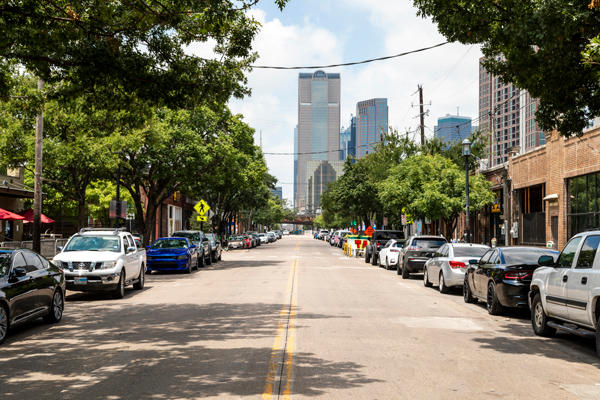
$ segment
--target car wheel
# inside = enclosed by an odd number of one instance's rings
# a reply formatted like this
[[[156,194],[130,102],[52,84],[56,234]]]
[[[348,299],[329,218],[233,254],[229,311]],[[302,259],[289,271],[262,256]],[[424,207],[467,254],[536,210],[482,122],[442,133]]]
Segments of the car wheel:
[[[487,310],[490,315],[499,315],[503,312],[503,308],[498,299],[497,295],[495,291],[495,286],[491,281],[488,286],[487,295]]]
[[[386,270],[389,270],[390,269],[389,260],[387,256],[386,255],[386,259],[385,266]]]
[[[427,268],[424,268],[424,272],[423,283],[425,287],[431,287],[432,285],[433,284],[429,281],[428,272]]]
[[[139,274],[137,282],[133,285],[134,289],[138,290],[142,290],[144,288],[145,280],[145,267],[142,263],[141,267],[140,274]]]
[[[204,260],[204,256],[202,255],[200,256],[198,256],[198,260],[197,262],[198,268],[203,268],[205,265]]]
[[[365,250],[365,263],[369,263],[370,261],[370,256],[368,250]]]
[[[378,262],[379,256],[375,254],[373,254],[373,256],[371,258],[371,264],[374,266],[376,266]]]
[[[532,302],[531,315],[532,326],[535,334],[539,336],[543,336],[547,337],[552,336],[556,333],[556,329],[547,326],[549,319],[544,311],[542,301],[539,293],[536,293],[534,297]],[[598,346],[598,330],[596,333],[596,342]]]
[[[410,277],[410,273],[409,275],[408,269],[407,269],[405,264],[403,264],[402,271],[402,278],[405,279],[409,279]]]
[[[463,286],[463,298],[465,303],[473,303],[473,304],[478,302],[477,298],[474,297],[471,292],[470,287],[466,278],[465,279]]]
[[[9,323],[8,314],[6,309],[4,306],[0,305],[0,345],[5,340],[8,334],[9,327]]]
[[[449,288],[450,287],[446,286],[444,277],[442,271],[440,271],[439,280],[439,292],[443,294],[447,294],[449,292]]]
[[[217,262],[216,253],[217,252],[211,252],[211,263],[215,263]]]
[[[116,299],[120,299],[124,297],[125,293],[125,274],[123,270],[121,272],[119,281],[116,288],[113,293],[113,297]]]
[[[205,262],[206,265],[211,265],[212,261],[212,256],[210,252],[209,253],[208,258]]]
[[[402,270],[403,268],[401,267],[400,260],[398,260],[397,267],[396,269],[397,275],[401,275],[402,274]],[[403,266],[403,263],[402,264]]]
[[[50,306],[48,315],[44,319],[45,322],[50,323],[56,323],[60,321],[62,317],[64,308],[64,299],[62,291],[60,288],[57,288],[54,293]]]

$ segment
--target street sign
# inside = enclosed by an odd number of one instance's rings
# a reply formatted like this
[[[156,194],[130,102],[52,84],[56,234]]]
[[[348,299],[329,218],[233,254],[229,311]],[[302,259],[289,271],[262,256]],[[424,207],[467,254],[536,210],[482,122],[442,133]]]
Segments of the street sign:
[[[211,209],[209,205],[205,201],[201,199],[198,203],[195,204],[193,208],[199,214],[203,216],[204,215]]]
[[[197,221],[200,222],[207,222],[207,218],[206,215],[198,215],[196,218]]]
[[[370,225],[365,231],[365,234],[370,237],[373,234],[374,230]]]

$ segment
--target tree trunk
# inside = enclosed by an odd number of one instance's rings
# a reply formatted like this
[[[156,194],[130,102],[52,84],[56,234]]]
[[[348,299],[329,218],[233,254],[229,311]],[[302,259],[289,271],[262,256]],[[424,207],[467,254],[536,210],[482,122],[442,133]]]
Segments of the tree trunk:
[[[86,200],[85,193],[83,195],[79,194],[78,205],[78,230],[86,226],[87,224],[86,204]]]

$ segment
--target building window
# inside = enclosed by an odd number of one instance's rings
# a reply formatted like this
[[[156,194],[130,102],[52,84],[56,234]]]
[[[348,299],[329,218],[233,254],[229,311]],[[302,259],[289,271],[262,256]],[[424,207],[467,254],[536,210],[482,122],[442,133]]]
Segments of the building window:
[[[599,197],[600,187],[600,173],[593,173],[572,178],[568,180],[568,186],[569,200],[567,219],[568,217],[569,237],[586,230],[600,227]]]

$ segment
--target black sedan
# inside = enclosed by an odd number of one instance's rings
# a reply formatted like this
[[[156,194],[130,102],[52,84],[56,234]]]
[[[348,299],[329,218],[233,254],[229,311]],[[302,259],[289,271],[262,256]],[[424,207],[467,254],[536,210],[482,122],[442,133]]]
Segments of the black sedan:
[[[13,326],[42,316],[47,323],[59,322],[63,316],[65,289],[65,279],[63,271],[43,257],[29,250],[23,249],[0,249],[0,344],[6,339],[9,329]]]
[[[521,308],[528,307],[528,293],[534,270],[539,267],[538,262],[539,256],[548,255],[556,259],[559,252],[549,249],[529,247],[503,247],[491,249],[483,255],[479,261],[473,260],[466,271],[463,289],[464,302],[475,303],[479,300],[487,302],[487,311],[492,315],[502,314],[504,307],[516,307]]]

